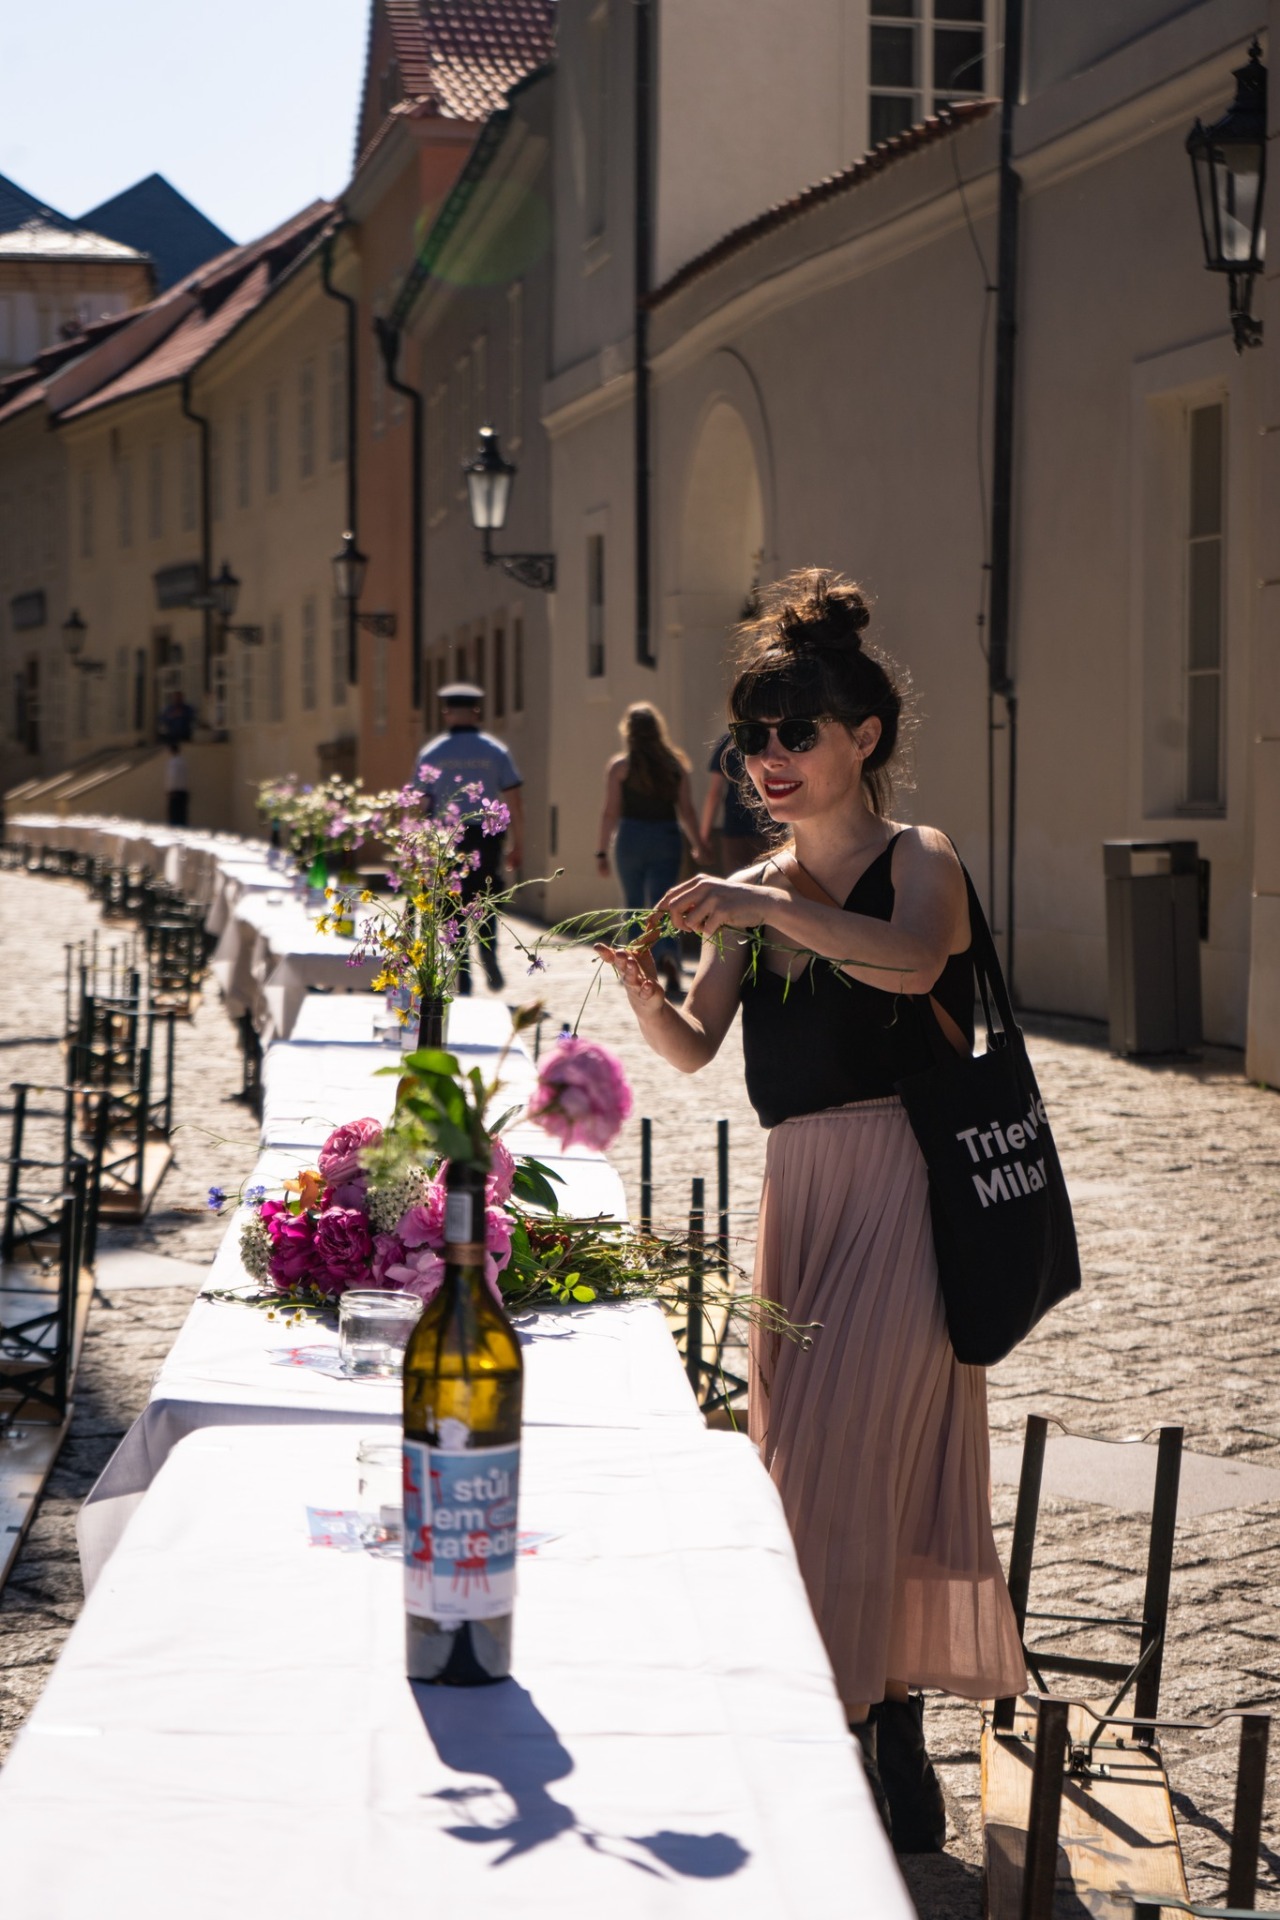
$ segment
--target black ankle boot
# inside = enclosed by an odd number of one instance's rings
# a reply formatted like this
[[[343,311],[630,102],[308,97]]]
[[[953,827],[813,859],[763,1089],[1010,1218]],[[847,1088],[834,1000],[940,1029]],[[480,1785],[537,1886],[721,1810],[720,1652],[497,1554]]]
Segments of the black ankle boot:
[[[859,1723],[849,1723],[851,1732],[855,1735],[860,1746],[863,1766],[875,1803],[886,1832],[892,1840],[893,1834],[890,1806],[879,1770],[877,1755],[877,1728],[874,1706],[867,1720]]]
[[[875,1729],[877,1761],[891,1816],[891,1832],[895,1850],[901,1854],[943,1851],[946,1837],[946,1808],[941,1786],[925,1746],[923,1731],[924,1696],[916,1691],[905,1701],[886,1699],[871,1708],[870,1720]]]

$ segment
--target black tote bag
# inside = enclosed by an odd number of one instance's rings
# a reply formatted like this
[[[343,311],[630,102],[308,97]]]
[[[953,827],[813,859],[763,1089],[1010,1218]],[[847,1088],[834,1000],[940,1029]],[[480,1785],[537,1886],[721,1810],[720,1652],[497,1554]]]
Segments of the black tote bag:
[[[927,995],[912,1002],[927,1030],[936,1065],[896,1083],[928,1170],[932,1225],[949,1335],[958,1360],[966,1364],[991,1365],[1005,1357],[1050,1308],[1080,1288],[1081,1274],[1071,1207],[1059,1159],[1022,1034],[1018,1028],[990,930],[972,882],[966,870],[975,973],[987,1027],[986,1052],[966,1059],[945,1038]]]

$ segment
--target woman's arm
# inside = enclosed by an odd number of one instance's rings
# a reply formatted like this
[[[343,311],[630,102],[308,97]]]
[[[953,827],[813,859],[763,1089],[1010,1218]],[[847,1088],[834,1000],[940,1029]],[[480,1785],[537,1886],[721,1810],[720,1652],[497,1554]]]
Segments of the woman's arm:
[[[596,857],[598,873],[603,876],[609,873],[609,848],[620,818],[621,812],[624,760],[620,756],[609,763],[607,770],[604,798],[598,833],[598,843]]]
[[[647,1045],[681,1072],[693,1074],[716,1056],[736,1012],[750,946],[729,932],[720,943],[705,941],[695,977],[681,1008],[673,1007],[658,984],[651,952],[647,946],[615,949],[601,945],[595,950],[615,967]]]
[[[696,863],[703,858],[703,838],[693,805],[691,783],[688,770],[684,769],[681,774],[677,797],[677,814],[691,849]]]
[[[780,884],[758,887],[698,877],[670,891],[654,909],[655,915],[666,913],[679,926],[708,936],[723,927],[765,926],[789,946],[841,963],[848,974],[884,991],[922,994],[931,991],[952,952],[963,951],[968,943],[967,897],[962,870],[948,839],[928,828],[907,831],[893,851],[894,911],[889,922],[804,899]]]

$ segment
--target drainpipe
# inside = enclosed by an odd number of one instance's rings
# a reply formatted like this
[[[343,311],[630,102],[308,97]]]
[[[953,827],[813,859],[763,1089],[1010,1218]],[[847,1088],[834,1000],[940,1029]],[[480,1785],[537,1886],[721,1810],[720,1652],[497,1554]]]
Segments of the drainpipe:
[[[422,579],[423,574],[424,518],[423,480],[423,397],[421,392],[398,377],[397,366],[402,338],[402,332],[383,317],[375,317],[374,326],[383,357],[388,386],[408,399],[412,410],[411,507],[412,520],[411,557],[412,703],[415,709],[421,709],[423,702],[423,674],[424,652]]]
[[[1020,178],[1013,165],[1013,121],[1022,79],[1023,0],[1005,0],[1004,55],[999,151],[997,313],[994,380],[993,453],[990,608],[988,658],[989,732],[995,730],[994,699],[1004,700],[1008,738],[1007,775],[1006,942],[1005,965],[1010,994],[1014,996],[1017,721],[1017,695],[1010,662],[1014,426]]]
[[[191,374],[183,375],[181,386],[181,413],[199,429],[200,443],[201,502],[200,515],[202,594],[207,599],[213,574],[211,548],[210,455],[210,423],[207,417],[196,412],[191,405]],[[212,623],[212,606],[206,603],[202,610],[203,689],[207,696],[211,691]]]
[[[636,657],[641,666],[656,667],[651,631],[650,420],[650,379],[648,353],[649,310],[647,305],[652,283],[652,193],[651,134],[653,43],[652,0],[635,0],[634,179],[634,417],[635,595]]]
[[[344,220],[323,242],[321,250],[321,277],[323,292],[346,308],[345,330],[347,431],[346,438],[346,530],[358,535],[357,514],[358,503],[357,468],[357,370],[356,333],[358,314],[358,302],[334,286],[331,279],[333,242],[341,228],[349,223]],[[348,684],[355,685],[358,681],[358,656],[356,612],[354,604],[349,602],[347,612]]]

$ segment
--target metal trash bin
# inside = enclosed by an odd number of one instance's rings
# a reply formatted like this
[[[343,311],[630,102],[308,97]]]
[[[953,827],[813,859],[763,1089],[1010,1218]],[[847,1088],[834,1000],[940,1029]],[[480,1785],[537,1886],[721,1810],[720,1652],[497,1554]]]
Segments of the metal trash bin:
[[[1202,1042],[1200,963],[1201,876],[1196,841],[1104,841],[1110,1046],[1115,1053],[1131,1055],[1186,1051]]]

